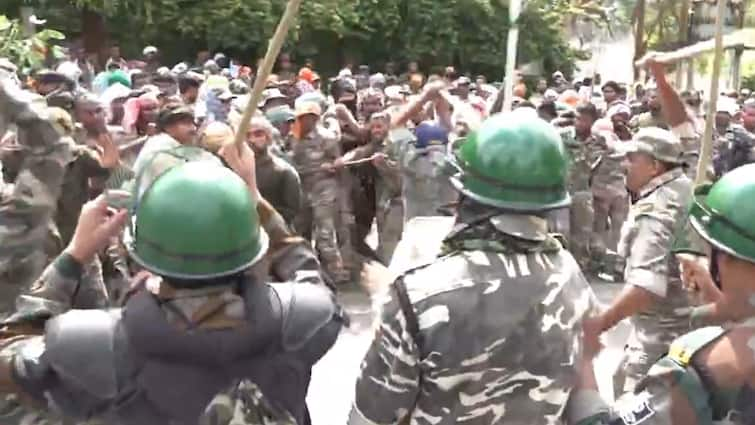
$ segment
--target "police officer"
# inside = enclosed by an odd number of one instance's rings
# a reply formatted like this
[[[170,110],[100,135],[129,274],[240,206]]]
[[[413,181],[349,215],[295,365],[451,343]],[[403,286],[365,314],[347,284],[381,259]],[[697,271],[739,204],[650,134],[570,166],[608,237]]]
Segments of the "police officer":
[[[581,363],[580,383],[574,392],[567,413],[567,423],[587,425],[602,424],[628,425],[641,423],[645,425],[668,424],[730,424],[739,425],[755,423],[755,294],[755,229],[752,218],[755,213],[755,205],[750,201],[755,195],[755,165],[745,165],[723,176],[716,184],[696,190],[690,214],[691,227],[707,242],[708,267],[700,267],[696,261],[685,261],[685,273],[696,286],[712,293],[711,304],[696,308],[711,319],[728,325],[701,328],[684,335],[673,342],[664,357],[653,365],[648,374],[631,393],[625,394],[615,406],[608,406],[598,395],[591,361],[599,348],[596,329],[585,328],[586,355]]]
[[[431,423],[436,424],[555,423],[560,416],[571,387],[583,318],[594,305],[593,294],[574,259],[548,231],[545,211],[568,206],[570,200],[566,186],[567,154],[557,132],[547,123],[538,119],[533,109],[521,108],[511,113],[492,116],[462,144],[455,157],[460,171],[451,180],[461,194],[454,230],[444,239],[444,255],[401,276],[393,285],[390,299],[383,307],[381,323],[364,361],[349,424]]]
[[[671,341],[689,330],[689,309],[691,300],[687,295],[680,280],[678,264],[671,252],[674,236],[678,233],[692,194],[692,181],[685,175],[681,164],[682,150],[680,140],[669,131],[658,128],[643,128],[635,135],[633,141],[627,144],[627,187],[632,195],[633,201],[628,220],[624,223],[618,253],[626,262],[624,273],[625,289],[597,319],[603,329],[608,330],[625,318],[630,317],[633,329],[625,350],[624,368],[619,369],[626,373],[625,392],[634,387],[639,379],[645,375],[655,360],[662,356]]]
[[[136,287],[122,310],[71,310],[47,320],[45,330],[39,327],[49,316],[69,309],[81,279],[82,265],[89,262],[126,220],[125,210],[109,216],[106,196],[86,204],[70,246],[47,269],[25,299],[37,299],[38,312],[30,308],[5,324],[0,358],[2,391],[16,393],[76,419],[102,418],[106,423],[133,424],[195,424],[214,395],[242,380],[259,388],[258,406],[272,406],[274,417],[286,417],[304,425],[309,422],[305,399],[312,365],[331,347],[341,327],[341,317],[330,291],[324,286],[319,266],[307,243],[289,233],[278,214],[257,193],[252,152],[245,144],[239,152],[234,145],[221,152],[234,172],[213,162],[195,161],[176,166],[156,178],[134,205],[124,241],[133,260],[152,274],[142,286]],[[254,279],[247,271],[267,254],[272,277],[288,283],[272,284]],[[201,199],[203,208],[187,208]]]

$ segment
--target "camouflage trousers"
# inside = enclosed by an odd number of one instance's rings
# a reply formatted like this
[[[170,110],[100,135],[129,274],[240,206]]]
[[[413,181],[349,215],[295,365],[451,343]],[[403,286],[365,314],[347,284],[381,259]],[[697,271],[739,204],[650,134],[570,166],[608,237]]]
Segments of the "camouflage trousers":
[[[265,398],[258,386],[248,380],[244,380],[227,390],[216,395],[209,403],[199,421],[199,425],[295,425],[296,421],[289,413],[275,407]]]
[[[665,332],[661,330],[639,329],[635,324],[625,347],[623,357],[614,379],[614,394],[621,394],[633,391],[639,382],[646,376],[653,365],[668,352],[669,346],[680,334]]]
[[[569,233],[567,237],[569,248],[583,271],[589,270],[591,261],[591,247],[592,231],[594,223],[593,197],[591,192],[586,191],[572,193],[572,202],[569,213]]]
[[[311,229],[311,234],[314,240],[315,247],[327,271],[334,280],[341,281],[347,279],[340,247],[337,229],[337,224],[340,220],[340,216],[339,187],[335,179],[327,179],[315,183],[310,190],[305,190],[308,203],[296,219],[296,227],[303,236],[307,238],[307,230]]]
[[[629,203],[628,195],[618,190],[600,190],[593,193],[594,220],[592,246],[592,255],[596,262],[604,263],[611,253],[616,251],[621,232],[621,228],[628,217]],[[617,264],[615,272],[619,270]]]
[[[389,265],[394,252],[402,236],[404,220],[404,207],[402,198],[394,198],[379,202],[376,218],[378,234],[378,255],[381,261],[385,266]]]

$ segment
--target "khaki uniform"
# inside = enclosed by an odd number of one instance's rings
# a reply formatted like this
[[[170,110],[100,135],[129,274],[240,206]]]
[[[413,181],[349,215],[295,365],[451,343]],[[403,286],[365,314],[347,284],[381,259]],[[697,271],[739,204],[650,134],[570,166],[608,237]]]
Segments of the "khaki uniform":
[[[625,352],[624,367],[619,369],[626,372],[625,392],[631,390],[648,371],[654,362],[663,355],[672,341],[690,329],[689,313],[691,301],[679,277],[679,267],[671,248],[681,225],[685,223],[685,217],[692,193],[692,183],[681,168],[676,168],[655,178],[641,190],[630,211],[629,217],[622,230],[619,253],[626,260],[625,279],[626,285],[637,286],[653,294],[655,302],[651,309],[630,318],[633,328]]]
[[[558,423],[573,382],[573,369],[580,347],[581,321],[595,306],[594,296],[573,257],[553,238],[546,235],[547,223],[539,217],[520,215],[501,215],[481,224],[453,232],[444,242],[444,254],[430,264],[408,271],[394,284],[389,299],[383,307],[381,322],[363,363],[356,389],[356,396],[349,424],[427,423],[444,424]],[[526,239],[515,238],[498,231],[498,225],[504,222],[522,231]]]

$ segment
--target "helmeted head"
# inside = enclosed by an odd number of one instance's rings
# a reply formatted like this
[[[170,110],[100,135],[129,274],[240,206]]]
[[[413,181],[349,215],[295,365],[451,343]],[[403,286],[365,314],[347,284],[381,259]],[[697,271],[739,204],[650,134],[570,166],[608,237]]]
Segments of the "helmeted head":
[[[131,222],[126,231],[126,246],[131,257],[144,268],[158,275],[187,282],[197,281],[197,286],[203,286],[208,280],[240,273],[256,263],[266,253],[268,242],[267,235],[261,227],[255,204],[244,181],[231,170],[212,162],[198,161],[178,165],[165,172],[152,182],[133,208]],[[201,207],[191,208],[201,201]]]
[[[711,247],[708,251],[710,275],[717,286],[722,290],[719,299],[714,302],[729,320],[737,321],[755,316],[755,286],[751,278],[755,272],[755,224],[752,219],[755,213],[755,205],[751,201],[755,195],[755,164],[750,164],[735,169],[725,175],[712,186],[703,186],[696,190],[690,213],[690,222],[693,228]]]
[[[460,172],[452,177],[452,184],[465,196],[481,204],[500,209],[525,212],[536,212],[568,206],[571,201],[566,187],[567,167],[567,155],[561,139],[553,127],[538,117],[532,108],[521,108],[512,112],[493,115],[463,141],[455,154],[455,162]]]
[[[709,243],[714,247],[728,254],[751,263],[755,263],[755,223],[753,219],[755,215],[755,204],[750,200],[755,199],[755,164],[750,164],[738,168],[726,174],[712,186],[704,186],[696,191],[693,204],[690,213],[690,220],[694,229]]]

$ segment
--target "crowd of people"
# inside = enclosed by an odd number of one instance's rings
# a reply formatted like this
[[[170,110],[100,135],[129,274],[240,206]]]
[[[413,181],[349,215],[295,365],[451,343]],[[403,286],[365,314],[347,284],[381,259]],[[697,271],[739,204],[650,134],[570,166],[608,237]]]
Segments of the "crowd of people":
[[[716,104],[712,162],[701,178],[715,185],[695,190],[706,106],[701,92],[677,92],[652,54],[645,62],[651,80],[633,88],[595,76],[568,81],[560,71],[538,80],[532,90],[516,75],[511,112],[504,111],[504,88],[446,67],[444,74],[425,75],[414,61],[401,73],[389,62],[381,73],[350,65],[324,81],[311,61],[298,68],[282,53],[247,126],[242,121],[256,75],[254,69],[218,53],[201,52],[194,62],[163,66],[159,49],[148,45],[139,60],[126,60],[115,46],[101,70],[80,48],[51,68],[20,77],[14,64],[0,57],[0,308],[3,313],[0,390],[7,394],[1,423],[55,423],[58,414],[81,422],[99,418],[109,424],[310,423],[305,398],[313,365],[328,351],[349,319],[334,297],[338,291],[358,289],[366,262],[390,266],[402,236],[417,218],[445,216],[450,220],[441,246],[420,246],[416,249],[441,253],[428,264],[412,264],[390,287],[373,342],[363,362],[350,423],[567,423],[572,424],[701,423],[726,417],[739,425],[755,422],[753,334],[755,247],[752,200],[755,190],[755,100],[749,91],[722,93]],[[614,385],[624,404],[610,407],[598,394],[591,361],[600,349],[600,335],[628,318],[633,328]],[[588,282],[597,279],[625,284],[623,292],[604,310],[598,304]],[[28,399],[47,405],[47,409],[26,407]],[[374,230],[378,244],[367,243]]]

